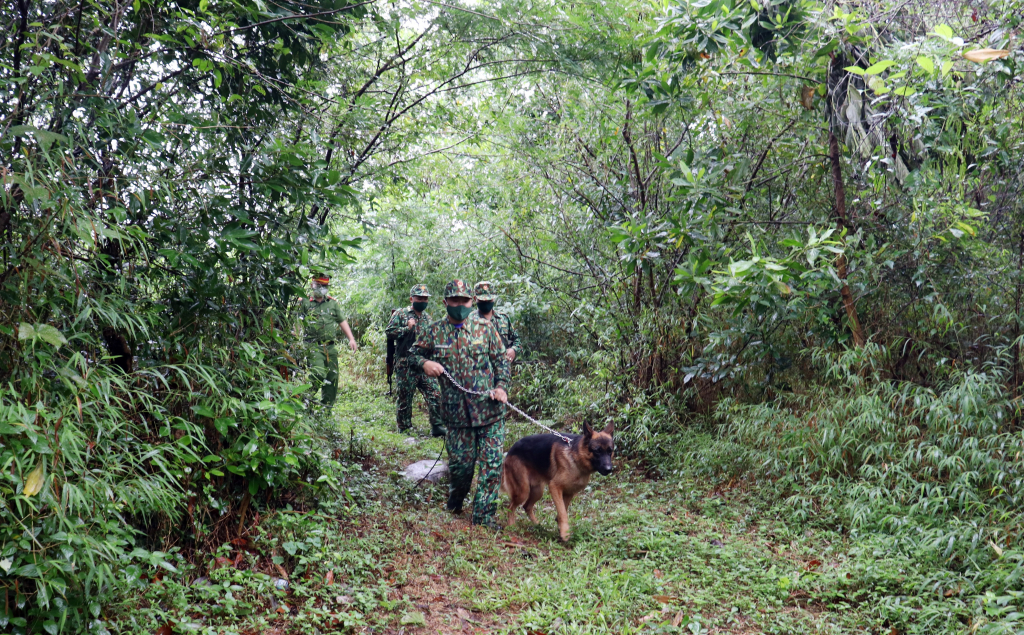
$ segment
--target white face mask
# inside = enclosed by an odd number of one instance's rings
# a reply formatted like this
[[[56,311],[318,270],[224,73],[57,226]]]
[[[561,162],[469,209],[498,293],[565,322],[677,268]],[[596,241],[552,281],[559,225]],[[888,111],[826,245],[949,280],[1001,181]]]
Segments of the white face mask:
[[[313,284],[312,288],[314,295],[322,297],[327,295],[327,287],[323,285],[319,284]]]

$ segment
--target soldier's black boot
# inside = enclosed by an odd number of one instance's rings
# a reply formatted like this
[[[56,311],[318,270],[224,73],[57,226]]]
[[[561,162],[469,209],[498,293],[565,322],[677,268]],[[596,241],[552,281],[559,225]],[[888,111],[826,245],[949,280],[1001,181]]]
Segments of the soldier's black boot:
[[[450,494],[446,506],[447,511],[455,515],[461,514],[463,510],[463,499],[458,497],[454,494]]]
[[[433,437],[445,437],[447,433],[446,427],[436,424],[432,424],[430,434]]]

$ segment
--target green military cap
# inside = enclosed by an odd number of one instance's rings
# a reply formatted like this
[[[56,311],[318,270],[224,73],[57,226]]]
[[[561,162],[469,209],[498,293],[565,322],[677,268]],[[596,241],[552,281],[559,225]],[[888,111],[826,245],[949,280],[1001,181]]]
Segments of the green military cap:
[[[412,286],[410,293],[410,296],[419,296],[430,297],[430,292],[429,294],[428,287],[424,284],[417,284]]]
[[[477,283],[474,287],[474,294],[479,301],[489,301],[496,300],[497,296],[493,291],[492,284],[486,281],[482,281]]]
[[[444,298],[458,297],[472,298],[472,294],[467,284],[462,280],[456,279],[446,284],[444,291]]]

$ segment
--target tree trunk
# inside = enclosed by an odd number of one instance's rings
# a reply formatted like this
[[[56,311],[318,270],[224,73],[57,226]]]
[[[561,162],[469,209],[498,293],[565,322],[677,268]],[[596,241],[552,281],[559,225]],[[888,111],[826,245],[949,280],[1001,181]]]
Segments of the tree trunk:
[[[831,161],[832,175],[835,193],[835,212],[837,228],[840,232],[845,229],[848,233],[853,231],[853,227],[849,221],[846,208],[844,183],[842,173],[838,141],[830,128],[829,133],[829,156]],[[851,329],[855,346],[860,347],[866,343],[866,338],[861,324],[858,318],[855,302],[847,281],[847,260],[845,254],[838,256],[837,265],[837,273],[842,285],[840,291],[844,307]]]

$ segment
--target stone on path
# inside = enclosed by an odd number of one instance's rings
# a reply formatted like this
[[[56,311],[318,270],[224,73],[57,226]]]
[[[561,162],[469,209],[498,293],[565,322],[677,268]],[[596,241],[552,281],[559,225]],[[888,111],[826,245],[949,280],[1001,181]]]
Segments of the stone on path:
[[[409,446],[413,446],[417,445],[418,442],[416,438],[412,437],[408,437],[402,441],[403,444]]]
[[[440,479],[448,474],[448,468],[446,463],[442,461],[437,461],[435,466],[435,460],[429,459],[419,461],[408,466],[404,473],[404,477],[411,481],[418,482],[422,479],[436,484]]]

